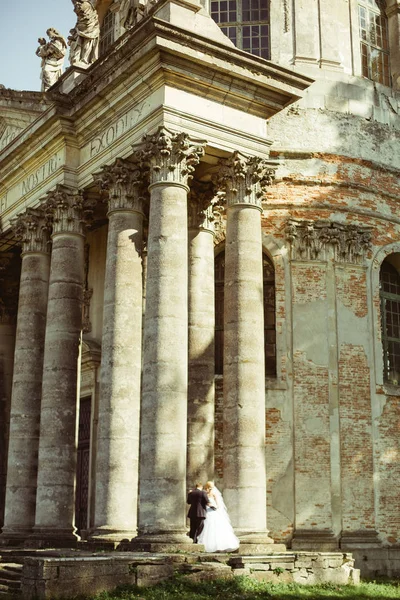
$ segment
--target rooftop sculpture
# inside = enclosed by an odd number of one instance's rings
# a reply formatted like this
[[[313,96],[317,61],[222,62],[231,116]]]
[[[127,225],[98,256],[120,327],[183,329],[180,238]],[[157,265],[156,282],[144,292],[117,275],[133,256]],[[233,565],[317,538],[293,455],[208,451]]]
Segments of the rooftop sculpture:
[[[41,66],[42,91],[47,91],[59,78],[62,74],[63,65],[67,47],[65,40],[59,32],[53,28],[49,28],[46,33],[50,39],[47,43],[45,38],[39,38],[38,40],[39,46],[36,51],[36,54],[42,59]]]
[[[70,47],[69,59],[72,66],[87,67],[97,60],[98,53],[100,29],[97,11],[96,11],[91,2],[84,0],[72,0],[77,18],[75,28],[70,30],[70,35],[68,38],[68,43]]]

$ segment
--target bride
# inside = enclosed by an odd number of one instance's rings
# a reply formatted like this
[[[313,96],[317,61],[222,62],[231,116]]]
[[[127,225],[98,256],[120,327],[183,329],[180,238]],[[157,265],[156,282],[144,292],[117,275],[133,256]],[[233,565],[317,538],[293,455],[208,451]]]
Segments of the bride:
[[[203,530],[197,540],[199,544],[203,544],[206,552],[232,552],[238,549],[240,544],[239,539],[235,536],[224,501],[220,492],[210,481],[205,484],[204,489],[208,496],[209,500],[209,505],[206,510],[207,514],[205,521]]]

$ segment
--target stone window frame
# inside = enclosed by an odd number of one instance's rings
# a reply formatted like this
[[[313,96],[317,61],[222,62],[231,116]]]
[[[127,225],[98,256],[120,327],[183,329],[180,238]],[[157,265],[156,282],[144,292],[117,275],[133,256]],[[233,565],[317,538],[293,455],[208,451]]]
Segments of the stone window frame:
[[[388,21],[385,11],[386,5],[379,0],[358,0],[358,17],[360,48],[361,68],[361,75],[370,80],[381,84],[390,87],[391,83],[390,68],[390,51]]]
[[[271,60],[271,49],[270,0],[210,0],[210,15],[219,26],[225,35],[239,48],[268,60]],[[250,2],[257,2],[258,6],[250,6]]]
[[[267,389],[287,390],[288,386],[288,378],[291,374],[291,365],[289,357],[289,349],[291,346],[291,299],[290,288],[291,290],[289,256],[285,244],[271,235],[264,232],[262,234],[262,251],[270,260],[274,268],[275,276],[275,328],[276,336],[275,340],[276,348],[276,373],[274,377],[266,376],[265,381]],[[215,246],[214,259],[225,250],[225,238]],[[215,373],[215,377],[223,377],[223,375]]]
[[[376,249],[373,255],[369,269],[370,279],[370,297],[369,302],[371,318],[372,340],[371,338],[372,352],[371,366],[373,366],[371,374],[371,379],[374,383],[377,396],[384,394],[395,396],[400,396],[400,385],[395,385],[385,380],[384,375],[384,351],[382,339],[381,320],[380,272],[382,264],[387,257],[394,254],[399,254],[399,266],[400,264],[400,242],[393,243]]]
[[[382,263],[380,270],[380,289],[381,311],[381,332],[383,351],[383,363],[384,367],[383,378],[386,384],[400,386],[400,279],[400,255],[389,255]],[[397,293],[390,289],[385,289],[384,275],[385,275],[384,267],[390,267],[386,273],[388,276],[395,275],[397,280],[397,286],[395,282],[397,289]],[[396,328],[396,320],[398,321],[397,325],[398,335],[394,335]],[[387,332],[390,327],[392,336]],[[390,366],[391,362],[394,366],[393,370]],[[391,258],[392,256],[396,259],[392,262]],[[392,263],[398,262],[398,266]],[[389,281],[389,287],[393,286]],[[398,367],[396,370],[396,363]]]

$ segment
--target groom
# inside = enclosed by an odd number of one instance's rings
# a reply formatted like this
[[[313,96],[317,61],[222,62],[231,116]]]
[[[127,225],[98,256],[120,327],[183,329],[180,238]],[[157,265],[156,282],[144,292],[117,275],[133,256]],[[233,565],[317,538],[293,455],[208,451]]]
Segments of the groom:
[[[187,503],[191,505],[188,513],[188,517],[190,520],[190,529],[189,536],[193,539],[193,543],[197,544],[197,539],[204,527],[204,521],[206,517],[206,508],[209,504],[208,496],[203,489],[202,483],[197,482],[194,489],[189,491],[187,499]]]

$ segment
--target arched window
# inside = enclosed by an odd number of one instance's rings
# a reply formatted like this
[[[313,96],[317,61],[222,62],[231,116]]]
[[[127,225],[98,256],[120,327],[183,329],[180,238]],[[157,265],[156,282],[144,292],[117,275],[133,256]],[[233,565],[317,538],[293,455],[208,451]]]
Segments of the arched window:
[[[392,263],[391,256],[383,262],[380,273],[381,324],[383,349],[384,371],[384,380],[389,383],[396,385],[400,385],[400,276],[398,271]]]
[[[379,0],[359,0],[359,19],[362,67],[362,75],[367,78],[390,87],[389,43],[388,38],[388,25],[383,2]]]
[[[272,263],[267,255],[263,253],[263,291],[264,305],[265,373],[266,377],[276,377],[276,339],[275,316],[275,281],[274,268]],[[224,284],[225,262],[225,253],[221,252],[215,259],[215,370],[216,374],[223,374],[223,369],[224,318]]]
[[[109,47],[113,44],[115,35],[115,11],[108,10],[104,17],[101,27],[100,32],[100,37],[99,54],[102,55],[106,52]]]
[[[270,31],[269,0],[211,0],[211,16],[220,27],[223,32],[237,47],[258,56],[266,59],[270,59]]]

